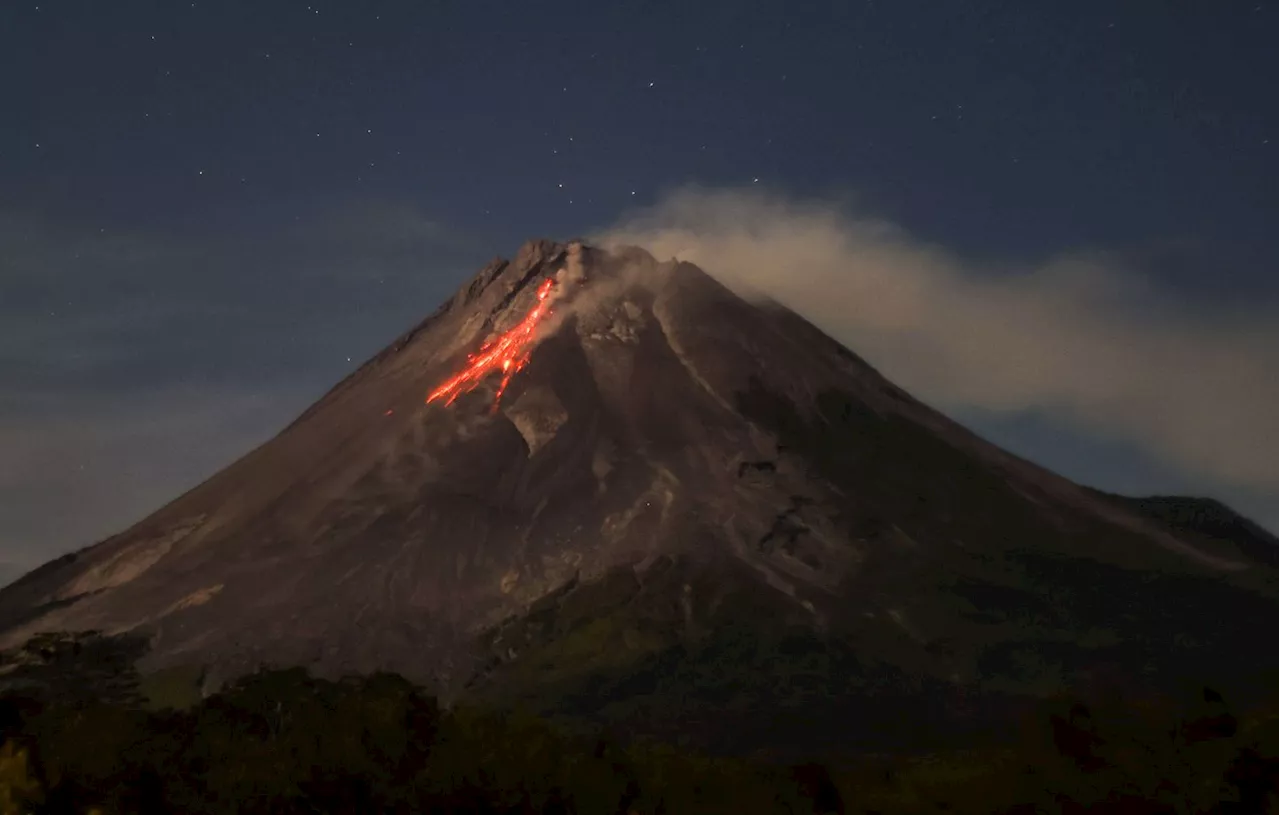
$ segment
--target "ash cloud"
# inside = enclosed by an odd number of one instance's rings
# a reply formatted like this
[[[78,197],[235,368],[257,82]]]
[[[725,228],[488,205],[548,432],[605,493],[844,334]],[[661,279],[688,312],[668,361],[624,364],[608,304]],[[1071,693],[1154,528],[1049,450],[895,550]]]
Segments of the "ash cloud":
[[[1135,446],[1184,473],[1234,487],[1274,494],[1276,487],[1277,324],[1273,311],[1221,304],[1187,304],[1106,253],[1067,252],[1027,265],[976,261],[923,241],[893,224],[823,201],[800,201],[756,190],[685,188],[647,209],[632,213],[594,239],[605,245],[640,245],[660,260],[675,258],[695,263],[741,294],[784,302],[870,361],[892,379],[921,398],[944,409],[1051,415],[1083,432]]]

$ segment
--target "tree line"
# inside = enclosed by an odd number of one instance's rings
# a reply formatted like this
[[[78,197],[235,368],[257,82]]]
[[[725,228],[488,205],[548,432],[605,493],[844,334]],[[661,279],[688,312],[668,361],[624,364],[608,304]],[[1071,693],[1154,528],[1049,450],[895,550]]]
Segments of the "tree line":
[[[0,815],[11,813],[586,813],[650,815],[684,813],[996,813],[1075,812],[1152,813],[1261,813],[1276,810],[1276,721],[1274,709],[1239,716],[1209,687],[1179,706],[1133,700],[1107,705],[1063,698],[1046,700],[1011,745],[910,756],[828,755],[795,764],[716,755],[603,731],[587,733],[526,713],[461,705],[445,711],[419,687],[392,673],[327,681],[296,669],[261,671],[181,706],[159,703],[136,684],[115,682],[100,694],[72,693],[70,683],[51,693],[48,681],[10,682],[0,699]],[[45,646],[43,666],[58,665],[57,650],[72,645]]]

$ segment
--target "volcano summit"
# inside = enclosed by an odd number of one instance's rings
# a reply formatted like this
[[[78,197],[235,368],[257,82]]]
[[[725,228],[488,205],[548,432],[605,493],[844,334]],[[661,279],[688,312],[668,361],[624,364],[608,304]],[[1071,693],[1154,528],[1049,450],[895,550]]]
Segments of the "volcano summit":
[[[1243,700],[1274,693],[1275,538],[1239,520],[1204,526],[1151,507],[1198,506],[1194,499],[1138,501],[1088,490],[994,447],[895,387],[858,357],[780,304],[747,302],[689,263],[660,262],[641,250],[534,241],[509,261],[494,261],[432,315],[354,372],[273,439],[121,534],[43,566],[0,592],[0,646],[13,646],[42,631],[95,630],[144,633],[151,641],[142,669],[201,665],[206,691],[261,666],[303,665],[325,675],[392,669],[428,686],[445,699],[482,698],[732,749],[866,745],[927,740],[945,729],[975,729],[1024,700],[1058,692],[1169,691],[1186,682],[1209,682]]]

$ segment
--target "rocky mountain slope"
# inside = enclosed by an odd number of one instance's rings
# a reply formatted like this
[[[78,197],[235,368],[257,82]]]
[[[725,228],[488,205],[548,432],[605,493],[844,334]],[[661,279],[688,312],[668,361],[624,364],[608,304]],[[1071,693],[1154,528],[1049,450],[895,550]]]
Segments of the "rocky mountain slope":
[[[900,390],[848,350],[781,305],[746,303],[691,264],[659,262],[642,251],[535,241],[509,261],[492,262],[440,309],[344,380],[276,437],[123,533],[42,567],[0,592],[0,646],[12,647],[43,631],[96,629],[149,636],[144,670],[202,664],[206,689],[263,665],[305,665],[327,676],[388,668],[425,683],[446,700],[480,698],[730,749],[904,744],[981,731],[1029,698],[1069,689],[1084,693],[1157,693],[1208,681],[1243,700],[1273,696],[1277,541],[1221,509],[1195,515],[1090,491],[992,446]]]

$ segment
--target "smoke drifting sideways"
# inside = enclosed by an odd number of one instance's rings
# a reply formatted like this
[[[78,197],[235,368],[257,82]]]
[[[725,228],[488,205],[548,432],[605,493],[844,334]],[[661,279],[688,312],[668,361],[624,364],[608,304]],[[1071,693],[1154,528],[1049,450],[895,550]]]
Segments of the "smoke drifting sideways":
[[[785,304],[858,353],[907,390],[942,409],[970,408],[1004,413],[1035,410],[1084,432],[1134,445],[1188,475],[1251,490],[1276,492],[1277,323],[1273,314],[1225,308],[1194,310],[1103,253],[1067,253],[1021,269],[980,263],[921,241],[891,223],[857,215],[833,202],[796,200],[753,189],[690,188],[675,191],[652,207],[635,211],[591,239],[604,246],[636,245],[647,249],[660,261],[673,258],[694,263],[745,298],[770,298]]]

